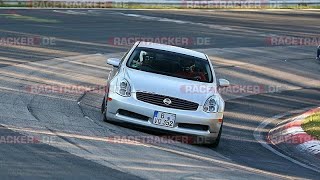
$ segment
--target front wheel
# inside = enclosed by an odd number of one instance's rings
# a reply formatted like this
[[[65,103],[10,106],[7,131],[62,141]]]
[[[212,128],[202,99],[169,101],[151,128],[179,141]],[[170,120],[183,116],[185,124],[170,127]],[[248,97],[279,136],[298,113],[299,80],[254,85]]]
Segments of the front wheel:
[[[222,131],[222,125],[221,125],[219,133],[217,139],[215,140],[216,141],[211,144],[210,143],[210,147],[217,148],[220,142]]]
[[[101,113],[104,113],[106,105],[105,107],[105,98],[104,96],[103,101],[101,107]]]
[[[107,122],[106,113],[106,101],[104,96],[103,101],[101,107],[101,112],[103,117],[103,121]]]

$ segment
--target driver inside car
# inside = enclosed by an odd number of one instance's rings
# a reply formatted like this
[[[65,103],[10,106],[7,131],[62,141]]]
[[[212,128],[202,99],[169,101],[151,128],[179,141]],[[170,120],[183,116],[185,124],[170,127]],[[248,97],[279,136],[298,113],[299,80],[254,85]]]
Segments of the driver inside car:
[[[204,81],[206,81],[206,77],[205,77],[204,73],[202,73],[197,67],[196,69],[196,65],[194,61],[190,60],[189,61],[185,60],[186,61],[181,61],[185,63],[181,64],[182,69],[183,70],[178,73],[179,75],[193,79]]]
[[[154,70],[153,64],[155,60],[155,55],[153,53],[149,52],[141,51],[140,56],[140,68],[141,68],[148,71],[149,69],[149,71]]]

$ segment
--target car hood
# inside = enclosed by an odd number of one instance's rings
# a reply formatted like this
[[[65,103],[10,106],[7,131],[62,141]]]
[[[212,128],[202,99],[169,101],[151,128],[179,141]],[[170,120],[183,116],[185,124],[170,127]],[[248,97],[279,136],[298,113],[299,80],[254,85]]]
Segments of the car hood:
[[[141,92],[141,91],[153,93],[183,99],[198,103],[198,104],[203,105],[206,100],[211,96],[216,93],[216,85],[213,83],[206,83],[177,78],[158,74],[146,72],[138,70],[128,68],[124,68],[124,76],[129,82],[131,86],[132,92]]]

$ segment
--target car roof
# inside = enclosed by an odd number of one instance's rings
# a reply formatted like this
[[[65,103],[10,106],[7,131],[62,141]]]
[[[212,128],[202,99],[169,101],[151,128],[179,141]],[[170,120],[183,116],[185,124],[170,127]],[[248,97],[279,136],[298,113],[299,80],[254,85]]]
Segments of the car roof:
[[[203,53],[188,49],[180,47],[174,46],[163,44],[154,43],[150,42],[143,42],[143,41],[139,43],[138,47],[142,47],[155,49],[168,51],[173,52],[174,52],[187,55],[196,57],[201,58],[207,60],[207,58],[205,54]]]

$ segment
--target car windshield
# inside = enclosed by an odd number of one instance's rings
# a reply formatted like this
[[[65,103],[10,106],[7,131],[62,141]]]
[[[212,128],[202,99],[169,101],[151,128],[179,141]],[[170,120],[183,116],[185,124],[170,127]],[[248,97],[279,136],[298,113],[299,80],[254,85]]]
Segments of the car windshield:
[[[203,82],[207,82],[209,83],[213,81],[213,77],[208,60],[182,54],[159,50],[147,48],[136,48],[132,55],[130,57],[126,65],[131,68],[147,72],[150,72],[170,76],[180,78],[197,81]]]

